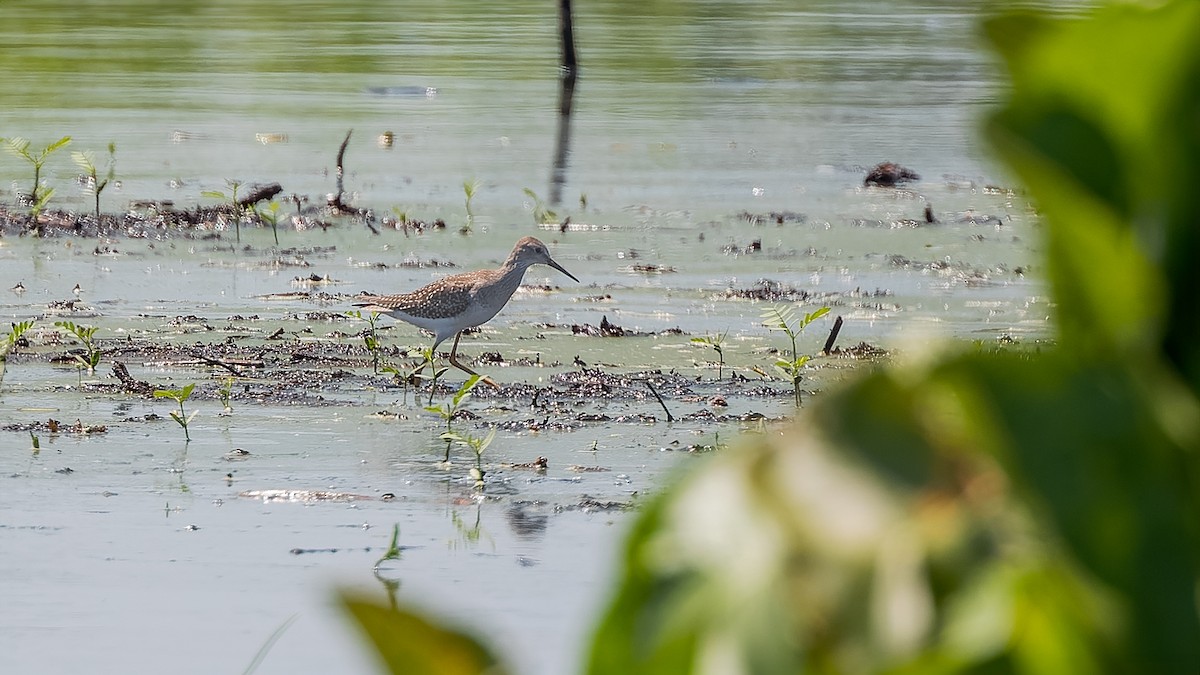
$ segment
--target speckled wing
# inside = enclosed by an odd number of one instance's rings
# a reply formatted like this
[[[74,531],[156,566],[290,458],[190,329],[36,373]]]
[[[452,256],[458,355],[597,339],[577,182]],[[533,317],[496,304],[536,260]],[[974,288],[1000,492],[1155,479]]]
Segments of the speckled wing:
[[[410,293],[379,296],[367,295],[357,296],[362,302],[354,304],[368,310],[383,313],[401,313],[412,317],[434,319],[445,318],[461,314],[469,304],[473,285],[453,278],[445,278]]]

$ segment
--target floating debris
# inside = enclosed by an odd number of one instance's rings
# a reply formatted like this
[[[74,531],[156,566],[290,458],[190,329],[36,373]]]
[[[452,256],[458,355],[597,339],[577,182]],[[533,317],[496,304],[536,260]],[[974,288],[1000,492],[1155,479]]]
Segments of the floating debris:
[[[287,134],[281,133],[256,133],[255,138],[256,142],[265,145],[288,142],[288,138]]]
[[[806,290],[797,288],[783,283],[768,279],[761,279],[752,286],[744,289],[726,289],[723,294],[724,299],[738,299],[773,302],[805,302],[814,298],[814,294]]]
[[[0,428],[5,431],[22,432],[20,433],[41,432],[54,434],[63,433],[81,435],[87,435],[105,433],[109,429],[104,425],[85,425],[78,418],[72,425],[65,425],[50,417],[46,422],[16,423],[7,424]]]
[[[376,500],[372,496],[341,492],[312,490],[274,489],[246,491],[239,493],[239,497],[261,500],[267,502],[311,503],[316,502],[346,502]]]
[[[624,337],[636,334],[625,330],[625,329],[609,322],[606,316],[602,316],[602,321],[598,327],[587,324],[574,324],[571,328],[572,334],[577,335],[583,335],[595,337]]]
[[[888,352],[881,348],[869,344],[865,342],[860,342],[859,344],[848,348],[837,347],[827,354],[832,356],[855,359],[875,359],[887,356]]]
[[[875,185],[883,187],[893,187],[897,185],[921,179],[919,175],[913,171],[893,162],[885,162],[877,165],[870,170],[864,180],[864,185]]]
[[[771,223],[782,225],[786,223],[802,224],[808,220],[805,214],[791,211],[771,212],[764,214],[756,214],[745,211],[736,214],[737,219],[748,221],[750,224],[757,225]]]
[[[504,468],[520,470],[531,470],[536,472],[543,473],[548,469],[549,463],[548,457],[540,456],[531,462],[504,464]]]

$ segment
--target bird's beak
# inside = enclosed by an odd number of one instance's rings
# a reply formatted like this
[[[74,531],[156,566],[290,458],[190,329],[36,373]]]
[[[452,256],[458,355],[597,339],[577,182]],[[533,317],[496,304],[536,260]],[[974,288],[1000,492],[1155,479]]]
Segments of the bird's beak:
[[[548,259],[547,262],[548,265],[558,270],[578,283],[582,283],[578,279],[559,264],[552,259]]]

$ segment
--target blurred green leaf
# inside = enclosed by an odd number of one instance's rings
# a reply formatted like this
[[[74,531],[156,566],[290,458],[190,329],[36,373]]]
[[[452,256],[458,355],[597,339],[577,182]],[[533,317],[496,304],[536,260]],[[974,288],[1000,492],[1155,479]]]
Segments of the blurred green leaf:
[[[338,599],[343,608],[353,617],[389,673],[400,675],[501,675],[507,672],[495,655],[480,642],[466,633],[431,620],[422,612],[416,612],[403,608],[385,606],[373,600],[343,592]]]
[[[1200,243],[1193,202],[1195,158],[1200,155],[1200,60],[1200,4],[1177,0],[1152,8],[1126,3],[1101,9],[1086,21],[1052,21],[1021,14],[989,21],[986,32],[1004,58],[1012,77],[1012,101],[987,124],[992,143],[1014,168],[1053,227],[1047,231],[1051,277],[1060,303],[1063,338],[1094,354],[1115,349],[1156,352],[1161,344],[1170,360],[1179,366],[1194,391],[1200,391],[1200,353],[1194,338],[1200,331],[1200,312],[1195,312],[1194,289],[1200,287],[1200,268],[1193,260]]]

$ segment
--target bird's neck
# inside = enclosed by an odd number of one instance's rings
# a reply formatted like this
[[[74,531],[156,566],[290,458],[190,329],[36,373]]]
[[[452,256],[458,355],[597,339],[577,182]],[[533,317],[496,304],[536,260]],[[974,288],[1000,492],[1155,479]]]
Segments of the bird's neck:
[[[500,275],[497,283],[490,288],[494,295],[493,300],[497,300],[502,304],[508,300],[521,284],[528,265],[516,264],[511,258],[504,266],[496,270]]]

